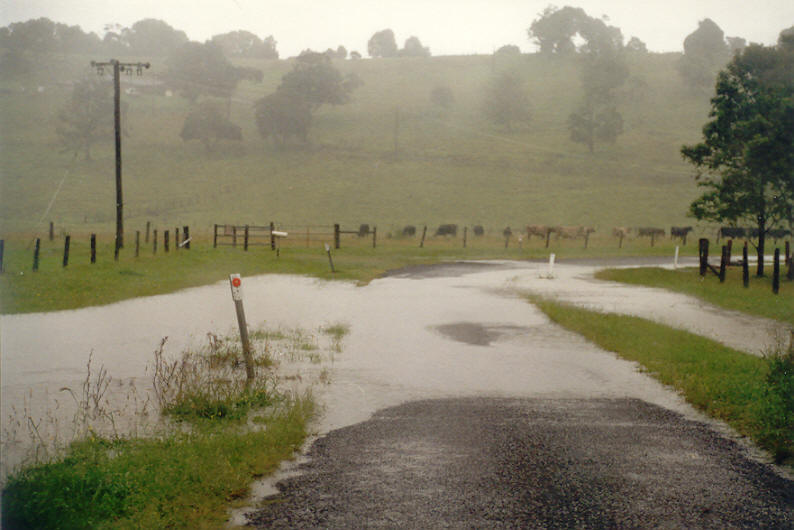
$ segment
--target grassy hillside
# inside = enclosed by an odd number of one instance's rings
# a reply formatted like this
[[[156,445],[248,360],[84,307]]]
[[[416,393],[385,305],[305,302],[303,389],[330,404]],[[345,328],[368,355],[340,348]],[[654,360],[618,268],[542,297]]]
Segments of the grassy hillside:
[[[199,143],[184,143],[178,136],[191,104],[182,98],[151,95],[122,96],[130,106],[126,123],[130,134],[123,139],[125,214],[127,226],[189,224],[198,231],[217,223],[350,224],[375,223],[384,231],[408,224],[482,224],[494,231],[528,224],[587,224],[597,226],[602,234],[617,225],[654,226],[687,223],[686,209],[697,192],[690,168],[680,159],[679,146],[697,139],[708,112],[708,95],[688,92],[675,70],[676,54],[631,57],[631,77],[621,90],[619,109],[623,116],[625,132],[614,146],[599,145],[594,154],[567,139],[566,118],[581,99],[576,62],[528,55],[510,59],[480,56],[338,61],[339,70],[357,73],[364,82],[348,105],[322,108],[317,114],[308,145],[293,144],[279,150],[259,137],[253,121],[253,101],[274,90],[291,65],[288,61],[247,61],[265,72],[264,83],[241,82],[231,104],[232,120],[243,128],[244,141],[222,145],[215,153],[206,153]],[[0,233],[40,231],[50,220],[73,231],[112,231],[115,215],[113,135],[93,149],[94,160],[88,162],[60,153],[55,128],[57,112],[72,90],[56,83],[93,74],[89,57],[43,57],[40,70],[18,78],[4,77],[0,83]],[[523,77],[533,108],[533,122],[511,134],[484,122],[481,109],[485,87],[496,74],[507,69]],[[449,86],[456,102],[447,113],[431,105],[429,94],[435,86]],[[395,113],[399,107],[399,155],[394,153]],[[164,71],[160,60],[144,76],[154,79]]]

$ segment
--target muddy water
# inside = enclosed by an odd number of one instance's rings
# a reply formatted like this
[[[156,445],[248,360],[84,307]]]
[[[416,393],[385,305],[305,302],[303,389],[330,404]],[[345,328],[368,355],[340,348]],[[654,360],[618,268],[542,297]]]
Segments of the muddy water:
[[[592,281],[593,266],[557,266],[554,279],[545,279],[546,264],[500,262],[489,265],[457,265],[448,270],[416,271],[377,280],[363,288],[340,282],[327,282],[301,277],[268,275],[243,279],[245,311],[252,326],[317,328],[326,324],[345,323],[351,327],[342,351],[329,366],[331,383],[318,392],[325,411],[316,427],[320,433],[368,419],[376,410],[415,399],[458,396],[634,397],[691,415],[697,416],[676,396],[636,370],[633,364],[620,360],[556,326],[516,293],[522,290],[540,292],[592,307],[651,316],[714,336],[731,336],[756,353],[769,337],[749,334],[758,322],[703,307],[685,296],[671,295],[663,299],[658,291]],[[231,333],[237,324],[227,282],[214,285],[97,308],[42,314],[4,316],[0,319],[2,362],[2,417],[4,438],[15,427],[9,418],[24,408],[31,418],[60,417],[65,425],[73,411],[63,386],[77,390],[86,376],[86,362],[91,351],[93,372],[103,365],[114,379],[111,388],[121,402],[133,387],[145,394],[151,380],[146,368],[162,338],[167,337],[166,352],[175,355],[184,348],[203,343],[207,332]],[[17,453],[6,446],[2,466],[12,466]]]

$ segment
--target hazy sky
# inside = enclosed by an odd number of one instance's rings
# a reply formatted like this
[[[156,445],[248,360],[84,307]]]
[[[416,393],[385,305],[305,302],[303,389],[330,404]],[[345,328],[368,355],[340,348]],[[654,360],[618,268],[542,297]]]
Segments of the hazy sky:
[[[158,18],[185,32],[191,40],[203,41],[215,34],[241,29],[250,31],[262,37],[273,34],[282,57],[294,55],[307,48],[320,51],[343,44],[349,51],[357,50],[366,56],[367,40],[376,31],[391,27],[401,47],[407,37],[415,35],[436,55],[488,53],[505,44],[515,44],[525,51],[535,50],[526,33],[530,24],[550,2],[546,0],[0,0],[0,26],[32,18],[45,17],[103,35],[105,24],[116,23],[127,26],[143,18]],[[635,35],[645,42],[651,51],[680,51],[685,37],[697,28],[698,21],[708,17],[715,21],[728,36],[740,36],[751,42],[774,44],[781,29],[794,25],[794,0],[572,0],[554,4],[581,7],[592,17],[608,15],[611,24],[620,27],[626,40]]]

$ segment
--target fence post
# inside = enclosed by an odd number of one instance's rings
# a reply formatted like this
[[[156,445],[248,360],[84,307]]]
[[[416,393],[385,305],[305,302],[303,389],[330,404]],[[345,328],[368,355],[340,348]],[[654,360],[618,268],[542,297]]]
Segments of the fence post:
[[[146,224],[145,243],[149,243],[150,229],[151,222],[149,221],[148,220]]]
[[[338,224],[334,224],[334,246],[335,250],[340,248],[340,225]]]
[[[189,250],[190,248],[190,242],[189,227],[190,226],[186,225],[183,228],[184,248]]]
[[[232,229],[233,243],[233,247],[236,247],[237,241],[237,226],[233,224]]]
[[[216,224],[214,224],[213,244],[213,248],[217,248],[218,227],[218,225]]]
[[[153,233],[153,254],[156,254],[157,250],[158,238],[158,230],[154,228]]]
[[[423,229],[422,235],[420,243],[420,248],[423,248],[426,236],[427,230],[427,226],[425,225]]]
[[[70,235],[66,235],[65,238],[64,244],[63,265],[64,268],[67,267],[69,258],[70,244]]]
[[[310,228],[311,227],[307,226],[306,231],[306,248],[309,248],[310,246]]]
[[[589,241],[590,231],[586,229],[585,232],[585,237],[584,248],[587,249],[588,247]]]
[[[96,261],[96,234],[91,234],[90,239],[90,263],[95,265]]]
[[[377,232],[377,226],[374,226],[373,229],[373,239],[372,244],[373,248],[376,248]]]
[[[467,246],[467,226],[464,227],[463,236],[463,248],[466,248]]]
[[[546,235],[545,244],[545,248],[549,248],[550,240],[551,229],[550,228],[546,228]]]
[[[169,238],[170,240],[169,234],[169,230],[165,230],[164,233],[164,237],[163,246],[164,252],[168,253],[169,251]]]
[[[244,227],[244,251],[248,251],[249,241],[249,226],[247,223]]]
[[[135,258],[139,257],[140,247],[140,231],[136,229],[135,253]]]
[[[707,270],[708,262],[708,253],[709,241],[705,238],[700,238],[699,241],[699,253],[700,265],[699,272],[700,276],[705,276]]]
[[[780,274],[780,249],[775,247],[773,266],[773,270],[772,289],[774,294],[779,294]]]
[[[53,241],[54,239],[54,224],[51,220],[49,223],[49,231],[48,235],[49,237],[49,241]]]
[[[786,240],[785,245],[785,260],[784,262],[786,266],[788,266],[790,261],[791,256],[790,253],[790,242]]]
[[[175,251],[179,250],[181,241],[180,238],[180,231],[179,227],[176,227],[174,233],[174,247]]]
[[[505,235],[505,249],[508,249],[510,237],[510,234],[508,233],[506,234]]]
[[[118,261],[119,257],[119,253],[121,245],[121,242],[117,234],[114,239],[114,261]]]
[[[274,233],[273,235],[274,229],[274,224],[272,221],[269,223],[270,235],[270,244],[271,250],[275,250],[276,248],[276,239]]]
[[[747,242],[744,243],[743,250],[742,275],[743,277],[743,285],[745,288],[749,287],[749,272],[748,253],[748,249]]]
[[[4,240],[0,239],[0,273],[4,272],[3,264],[4,252]]]
[[[40,238],[36,238],[35,242],[34,255],[33,268],[33,272],[39,271],[38,270],[39,264],[40,242]]]
[[[723,245],[722,250],[719,273],[719,279],[720,283],[724,283],[726,275],[727,264],[728,254],[728,249],[727,245]]]
[[[730,264],[732,253],[732,247],[733,239],[729,239],[727,243],[727,261],[730,266]]]

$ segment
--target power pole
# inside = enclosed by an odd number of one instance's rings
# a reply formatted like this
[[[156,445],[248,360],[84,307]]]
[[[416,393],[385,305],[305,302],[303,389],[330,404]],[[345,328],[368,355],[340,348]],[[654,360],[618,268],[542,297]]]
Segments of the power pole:
[[[114,118],[115,140],[116,178],[116,233],[115,244],[117,250],[123,247],[123,216],[121,146],[120,91],[120,72],[125,71],[131,75],[134,68],[138,75],[142,75],[143,68],[149,69],[151,63],[122,63],[114,58],[107,62],[99,62],[91,61],[91,66],[96,68],[99,75],[103,75],[105,67],[112,67],[114,79]]]

